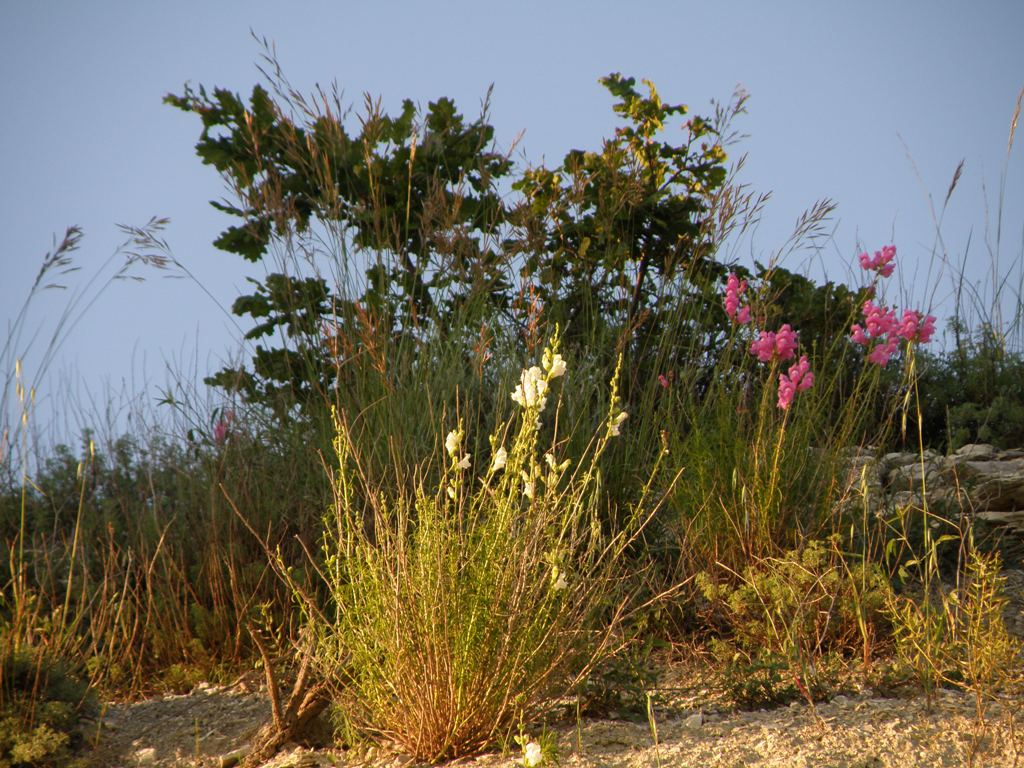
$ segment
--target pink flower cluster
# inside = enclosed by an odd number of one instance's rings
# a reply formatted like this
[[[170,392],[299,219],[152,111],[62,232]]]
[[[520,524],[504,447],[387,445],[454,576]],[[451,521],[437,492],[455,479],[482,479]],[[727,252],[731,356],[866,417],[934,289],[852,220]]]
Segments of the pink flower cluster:
[[[810,368],[807,356],[803,355],[796,364],[790,367],[787,373],[781,374],[779,378],[778,401],[777,405],[781,409],[785,410],[789,408],[797,392],[809,389],[814,384],[814,375]]]
[[[861,253],[858,257],[862,268],[867,271],[875,271],[882,277],[888,277],[893,273],[895,265],[892,263],[896,253],[896,247],[893,245],[889,245],[876,252],[872,258],[866,253]]]
[[[733,322],[743,325],[750,322],[750,306],[740,306],[740,301],[747,288],[747,281],[738,279],[734,272],[728,276],[724,305],[726,313]]]
[[[900,318],[894,309],[878,305],[869,299],[862,305],[864,324],[852,324],[851,329],[851,338],[854,343],[870,349],[866,359],[877,366],[885,366],[898,350],[901,342],[928,343],[935,331],[935,317],[907,308]],[[859,257],[863,269],[877,271],[880,276],[887,277],[892,274],[896,247],[890,245],[877,252],[874,259],[869,259],[865,253]]]
[[[226,411],[213,427],[213,437],[216,445],[220,446],[224,445],[230,433],[232,424],[234,420],[234,415],[233,411]]]
[[[750,353],[754,355],[762,362],[769,362],[776,356],[781,360],[786,360],[794,357],[797,344],[797,335],[789,324],[783,324],[778,332],[761,331],[757,340],[750,345]]]
[[[789,324],[783,324],[778,331],[759,331],[756,340],[750,343],[749,352],[763,363],[769,363],[775,360],[784,361],[795,357],[797,346],[797,334]],[[778,408],[785,410],[789,408],[797,392],[809,389],[815,383],[806,354],[785,372],[779,375]],[[727,316],[735,323],[743,325],[751,321],[750,306],[741,306],[741,300],[747,288],[747,282],[739,279],[734,273],[729,275],[726,286],[724,303]]]

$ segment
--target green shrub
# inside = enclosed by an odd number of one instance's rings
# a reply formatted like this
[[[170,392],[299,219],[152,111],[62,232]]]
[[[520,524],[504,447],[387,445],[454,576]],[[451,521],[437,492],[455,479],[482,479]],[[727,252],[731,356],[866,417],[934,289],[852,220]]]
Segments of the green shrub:
[[[804,696],[823,690],[828,677],[825,659],[835,654],[846,656],[862,652],[872,638],[884,636],[888,629],[885,611],[892,594],[888,578],[878,566],[867,562],[848,562],[833,543],[811,539],[802,550],[793,550],[778,558],[764,558],[743,571],[736,586],[717,583],[706,573],[698,575],[698,586],[723,618],[730,644],[742,655],[733,659],[751,672],[751,690],[742,689],[745,698],[771,696],[786,699],[789,683],[796,680],[805,687]],[[790,671],[789,677],[779,677],[780,668]],[[771,693],[784,681],[781,693]]]
[[[905,670],[917,678],[929,695],[940,684],[952,684],[974,693],[978,717],[983,720],[985,701],[1001,688],[1021,684],[1020,656],[1023,644],[1007,632],[1002,613],[1007,601],[1004,591],[1005,579],[1000,573],[1001,565],[998,555],[982,554],[970,548],[962,567],[960,588],[949,590],[927,590],[919,600],[905,595],[890,597],[886,606],[893,628],[898,658]]]
[[[95,702],[88,685],[69,672],[63,663],[38,650],[13,650],[6,648],[0,665],[0,768],[61,768],[84,765],[86,761],[74,758],[74,752],[83,743],[82,718],[94,712]]]
[[[713,601],[724,610],[729,629],[736,644],[747,652],[766,650],[788,657],[795,648],[810,656],[832,651],[849,651],[859,648],[863,620],[875,625],[884,625],[883,611],[891,591],[886,575],[875,565],[858,562],[851,565],[845,563],[835,547],[819,540],[811,540],[802,551],[793,550],[778,558],[766,558],[744,570],[737,586],[716,585],[703,573],[698,581],[706,598]]]
[[[991,327],[986,325],[974,336],[964,331],[957,335],[957,344],[951,351],[923,357],[920,387],[925,445],[932,448],[953,450],[969,443],[990,443],[1002,448],[1016,448],[1024,444],[1024,357],[1008,348],[1006,341]]]
[[[624,422],[614,378],[609,412],[588,453],[574,461],[564,456],[557,431],[550,448],[541,454],[538,442],[547,395],[565,368],[556,341],[544,352],[543,365],[525,370],[514,395],[521,412],[491,434],[489,458],[468,454],[461,422],[445,439],[444,468],[437,488],[366,487],[345,419],[339,415],[334,476],[336,499],[324,529],[321,575],[331,601],[326,609],[304,600],[315,656],[324,674],[336,682],[349,722],[368,734],[393,743],[419,760],[436,761],[476,752],[497,742],[508,744],[513,734],[580,682],[595,665],[618,648],[616,637],[631,593],[623,580],[624,553],[648,514],[644,496],[622,516],[615,531],[606,530],[600,458]]]

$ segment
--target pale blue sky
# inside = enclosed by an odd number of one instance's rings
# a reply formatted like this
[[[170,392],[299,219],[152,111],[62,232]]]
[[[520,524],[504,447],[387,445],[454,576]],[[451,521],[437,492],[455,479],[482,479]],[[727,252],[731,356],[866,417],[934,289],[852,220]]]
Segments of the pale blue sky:
[[[727,100],[738,84],[750,92],[749,113],[736,125],[750,136],[737,149],[750,155],[742,178],[757,190],[774,193],[762,225],[741,252],[764,260],[783,243],[799,214],[821,197],[839,203],[834,242],[825,250],[829,274],[842,280],[860,245],[873,250],[895,240],[907,277],[929,265],[936,233],[928,211],[928,193],[940,203],[959,160],[966,168],[942,229],[950,254],[975,261],[979,276],[990,261],[985,245],[986,195],[993,214],[1005,161],[1010,116],[1024,80],[1024,4],[1018,0],[966,2],[684,2],[396,2],[59,2],[3,0],[0,4],[0,170],[0,299],[6,323],[17,312],[53,235],[76,223],[86,230],[78,261],[88,275],[122,241],[115,222],[138,224],[155,215],[171,217],[166,237],[178,259],[227,307],[255,269],[240,258],[217,251],[210,243],[230,221],[207,204],[224,193],[221,181],[193,155],[199,120],[160,103],[166,92],[180,93],[185,81],[248,92],[259,77],[254,65],[259,53],[249,29],[275,42],[280,61],[293,84],[304,90],[336,80],[353,102],[366,90],[394,109],[407,96],[422,103],[447,94],[471,115],[493,82],[492,122],[503,145],[525,130],[519,156],[555,165],[570,147],[595,148],[617,125],[598,77],[614,71],[654,80],[665,100],[688,103],[694,113],[707,113],[711,99]],[[220,310],[194,283],[151,276],[145,283],[113,285],[72,330],[51,373],[102,402],[106,386],[155,395],[169,365],[209,373],[237,348],[236,332]],[[1019,266],[1024,208],[1024,167],[1019,146],[1009,164],[1003,227],[1002,269]],[[29,330],[51,319],[65,297],[55,293],[35,305]],[[54,411],[65,407],[63,387],[40,380],[40,396]],[[796,253],[788,265],[796,268],[809,253]],[[33,383],[33,359],[25,367]]]

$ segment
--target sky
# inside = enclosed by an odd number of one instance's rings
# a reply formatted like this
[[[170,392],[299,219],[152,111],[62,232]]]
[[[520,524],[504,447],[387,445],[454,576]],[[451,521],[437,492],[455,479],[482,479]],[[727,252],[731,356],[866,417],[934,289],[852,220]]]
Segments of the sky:
[[[50,289],[33,298],[20,336],[0,364],[24,357],[23,380],[37,390],[38,417],[72,434],[89,420],[120,419],[127,402],[155,404],[177,380],[198,380],[238,354],[240,331],[226,310],[260,269],[211,245],[231,220],[208,204],[226,195],[222,180],[193,153],[200,129],[198,118],[162,104],[165,93],[182,93],[185,84],[225,87],[247,95],[259,80],[257,35],[272,42],[289,81],[304,92],[336,81],[351,104],[372,93],[393,112],[405,97],[423,104],[446,95],[472,117],[492,84],[491,120],[501,147],[523,134],[515,155],[520,163],[556,165],[571,148],[596,149],[618,124],[598,78],[612,72],[653,80],[665,101],[688,103],[692,114],[708,114],[713,100],[726,102],[739,85],[751,95],[737,126],[746,136],[731,154],[748,156],[739,180],[772,197],[757,229],[735,251],[737,258],[767,261],[786,241],[799,215],[824,197],[837,203],[831,239],[823,249],[795,251],[783,265],[846,280],[858,252],[897,244],[904,288],[943,314],[950,283],[938,278],[937,252],[963,263],[989,302],[998,202],[1004,189],[998,273],[1016,275],[1024,252],[1024,164],[1021,147],[1006,155],[1011,116],[1024,80],[1024,4],[1018,0],[934,0],[647,2],[437,0],[433,2],[178,2],[0,0],[0,291],[7,341],[43,258],[69,225],[85,231],[64,290]],[[103,266],[125,238],[117,224],[141,225],[156,215],[171,220],[162,235],[190,278],[174,279],[144,268],[132,272],[147,279],[105,283],[115,268]],[[929,207],[940,208],[958,163],[964,161],[962,175],[938,230]],[[55,329],[63,344],[45,367],[41,355]],[[77,294],[77,309],[61,327],[62,311]]]

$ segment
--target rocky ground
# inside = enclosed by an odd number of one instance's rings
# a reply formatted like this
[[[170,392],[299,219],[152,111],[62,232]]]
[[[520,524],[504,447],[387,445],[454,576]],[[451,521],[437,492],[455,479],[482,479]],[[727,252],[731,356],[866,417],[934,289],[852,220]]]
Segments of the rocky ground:
[[[599,720],[567,721],[556,729],[562,766],[719,766],[729,768],[744,766],[844,766],[862,768],[880,766],[1018,766],[1024,757],[1024,702],[1000,699],[988,704],[984,726],[977,722],[974,698],[960,691],[940,690],[930,710],[924,697],[896,698],[879,696],[867,689],[812,706],[802,702],[774,709],[744,712],[721,707],[706,691],[691,690],[655,712],[651,721]],[[200,686],[194,693],[108,707],[95,735],[94,764],[102,767],[179,766],[206,768],[234,766],[244,754],[248,738],[269,716],[269,703],[260,693]],[[263,768],[331,766],[407,766],[409,761],[369,747],[346,751],[304,749],[296,746],[284,750]],[[499,768],[522,764],[521,754],[492,754],[459,761],[455,764]]]

